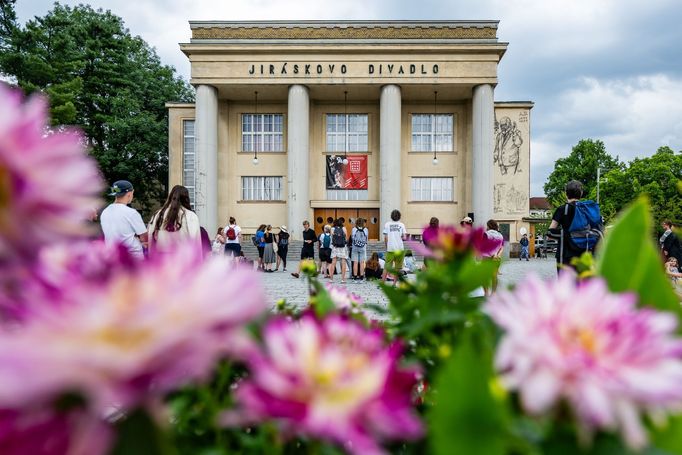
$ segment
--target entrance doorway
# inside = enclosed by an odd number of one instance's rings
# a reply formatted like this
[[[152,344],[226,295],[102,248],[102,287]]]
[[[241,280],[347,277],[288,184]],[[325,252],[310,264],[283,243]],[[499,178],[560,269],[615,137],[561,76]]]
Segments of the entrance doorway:
[[[368,240],[380,240],[379,209],[374,209],[324,208],[320,208],[314,210],[314,228],[316,233],[322,233],[325,224],[332,224],[335,219],[342,217],[345,219],[345,226],[349,236],[356,219],[360,217],[366,220],[365,224],[368,230]]]

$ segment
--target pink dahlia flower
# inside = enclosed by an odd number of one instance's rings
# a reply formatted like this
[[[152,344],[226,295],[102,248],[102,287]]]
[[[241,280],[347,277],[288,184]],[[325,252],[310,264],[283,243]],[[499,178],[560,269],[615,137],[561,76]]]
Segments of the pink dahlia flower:
[[[102,281],[71,278],[65,271],[61,291],[53,296],[61,301],[30,316],[15,330],[6,327],[0,335],[0,409],[21,409],[30,401],[49,402],[66,390],[82,393],[98,415],[111,404],[126,408],[140,404],[148,397],[158,395],[192,380],[204,378],[209,374],[218,358],[243,345],[242,326],[266,310],[266,301],[254,273],[240,268],[229,269],[226,260],[203,261],[200,252],[188,246],[156,260],[148,261],[131,270],[125,263],[110,263],[112,273]]]
[[[87,225],[85,221],[90,217],[92,210],[100,205],[98,196],[103,186],[96,164],[86,153],[81,136],[74,131],[47,133],[47,104],[42,98],[34,96],[24,103],[20,91],[12,90],[0,82],[0,267],[19,258],[33,258],[41,245],[87,235]]]
[[[499,239],[489,238],[485,233],[485,229],[481,228],[468,228],[457,226],[441,226],[437,229],[429,228],[425,229],[423,239],[426,245],[417,244],[409,246],[421,255],[444,261],[452,260],[456,257],[461,256],[470,251],[477,256],[484,256],[489,255],[497,251],[501,245]]]
[[[422,426],[411,407],[411,396],[419,374],[415,369],[400,369],[397,364],[402,349],[397,343],[386,347],[383,332],[377,329],[367,329],[360,323],[339,315],[330,315],[320,321],[311,313],[306,313],[298,322],[290,322],[282,318],[271,320],[264,329],[262,351],[246,360],[252,375],[237,388],[237,398],[248,418],[254,420],[276,419],[289,431],[330,440],[341,444],[352,453],[361,454],[383,453],[378,443],[387,439],[414,439],[422,434]]]
[[[635,295],[629,294],[611,294],[602,279],[594,279],[578,285],[571,274],[565,273],[555,282],[544,282],[533,276],[518,286],[514,292],[500,292],[492,297],[484,309],[505,332],[496,354],[496,366],[508,388],[519,391],[523,407],[532,414],[540,414],[548,411],[562,399],[568,403],[576,416],[580,430],[588,436],[596,429],[620,431],[631,448],[642,448],[648,440],[639,415],[644,412],[654,417],[682,410],[682,340],[674,336],[677,323],[674,315],[636,307]]]
[[[336,286],[330,283],[326,283],[326,289],[330,297],[337,309],[345,312],[357,314],[358,313],[363,313],[361,308],[362,302],[362,298],[344,288]]]

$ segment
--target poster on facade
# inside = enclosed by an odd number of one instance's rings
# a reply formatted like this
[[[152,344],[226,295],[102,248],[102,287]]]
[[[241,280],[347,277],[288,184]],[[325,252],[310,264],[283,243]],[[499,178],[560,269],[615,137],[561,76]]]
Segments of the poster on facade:
[[[347,162],[344,164],[344,156],[340,155],[330,155],[326,157],[326,189],[333,189],[347,190],[354,189],[368,189],[367,168],[367,155],[346,155]]]

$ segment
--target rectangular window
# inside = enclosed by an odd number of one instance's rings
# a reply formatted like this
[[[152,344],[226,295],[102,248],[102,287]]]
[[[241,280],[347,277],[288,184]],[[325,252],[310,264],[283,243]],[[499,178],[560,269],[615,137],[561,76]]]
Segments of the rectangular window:
[[[242,176],[242,200],[247,201],[283,201],[282,186],[283,177],[279,176]]]
[[[283,129],[283,114],[242,114],[242,151],[247,152],[284,152]]]
[[[195,198],[195,120],[183,120],[183,166],[182,185],[188,189],[191,203],[194,204]]]
[[[436,151],[449,152],[454,151],[453,145],[454,141],[453,114],[412,114],[412,146],[411,150],[415,152],[431,152]]]
[[[327,152],[368,152],[368,114],[327,114],[326,123],[326,134]]]
[[[368,200],[368,190],[327,190],[327,200],[332,201],[361,201]]]
[[[453,188],[453,177],[412,177],[411,182],[411,201],[454,201]]]

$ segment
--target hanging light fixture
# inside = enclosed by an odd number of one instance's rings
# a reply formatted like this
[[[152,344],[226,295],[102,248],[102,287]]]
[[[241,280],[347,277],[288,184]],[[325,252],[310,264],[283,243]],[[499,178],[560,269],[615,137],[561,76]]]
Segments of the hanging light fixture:
[[[348,126],[347,101],[347,91],[344,91],[344,123],[345,127],[344,144],[344,156],[343,163],[345,166],[348,162],[347,156],[348,140]]]
[[[253,135],[254,157],[252,161],[255,166],[259,163],[257,154],[258,150],[258,133],[256,130],[258,114],[258,91],[254,91],[254,117],[252,126],[253,130],[256,134]]]
[[[434,145],[433,143],[434,150],[434,154],[433,158],[432,163],[434,166],[438,164],[437,151],[436,153],[437,148],[437,144],[436,146],[437,140],[437,91],[434,91]]]

